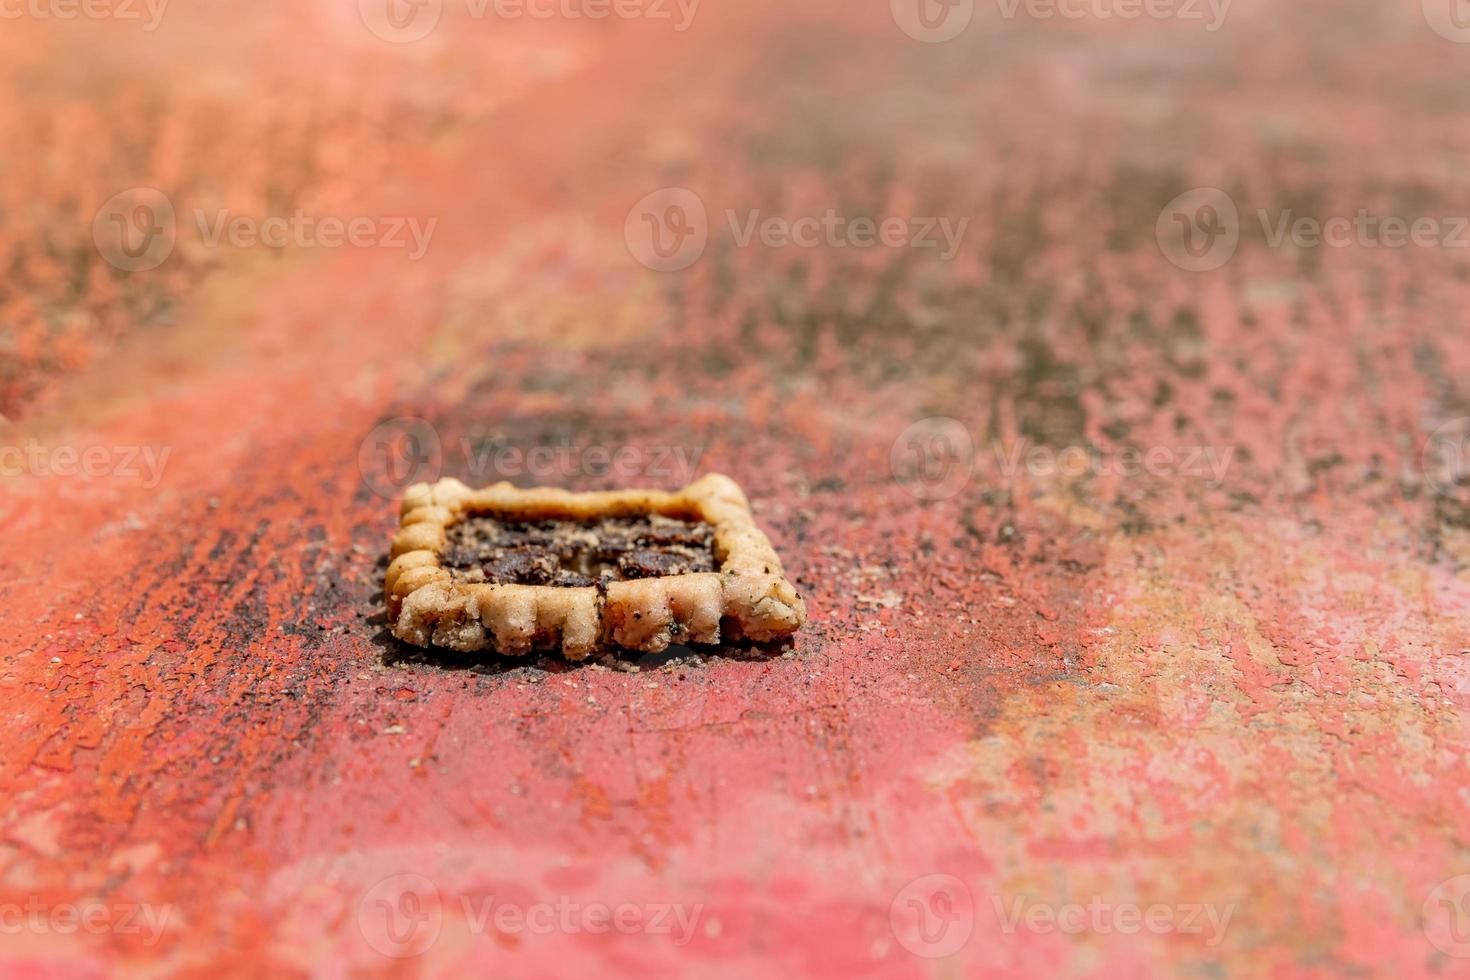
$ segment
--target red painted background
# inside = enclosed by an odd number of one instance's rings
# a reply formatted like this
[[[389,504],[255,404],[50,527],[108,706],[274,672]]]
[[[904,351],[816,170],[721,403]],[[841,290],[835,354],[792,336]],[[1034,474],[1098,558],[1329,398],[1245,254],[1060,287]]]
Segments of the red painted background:
[[[982,2],[955,39],[927,44],[901,31],[902,4],[704,0],[692,19],[483,18],[448,0],[438,29],[411,44],[375,38],[352,2],[170,5],[153,31],[123,18],[18,17],[1,34],[0,408],[8,465],[0,487],[0,972],[7,976],[494,976],[1207,977],[1449,976],[1470,973],[1470,736],[1470,507],[1453,478],[1470,405],[1470,248],[1272,242],[1281,216],[1432,218],[1448,238],[1470,206],[1464,175],[1470,47],[1435,33],[1436,4],[1238,0],[1218,28],[1180,17],[1070,17]],[[422,474],[494,480],[463,447],[664,450],[741,481],[808,602],[811,620],[791,648],[578,666],[423,657],[389,638],[379,594],[396,507],[376,436],[423,418],[440,448],[404,457]],[[434,219],[423,257],[395,248],[210,245],[195,213]],[[751,215],[790,219],[838,215],[968,220],[959,250],[739,242]],[[143,186],[164,193],[177,213],[176,242],[158,269],[124,272],[93,239],[93,217],[114,194]],[[706,248],[686,269],[660,273],[637,262],[635,203],[667,186],[689,189],[705,209]],[[1238,249],[1217,269],[1179,268],[1158,240],[1177,194],[1215,187],[1237,208]],[[909,425],[951,417],[973,441],[929,460],[974,467],[945,494],[911,492]],[[107,450],[109,473],[61,476],[66,451]],[[1086,446],[1104,472],[1058,470],[1039,454]],[[578,489],[626,484],[583,465],[551,480]],[[1159,450],[1152,472],[1119,472],[1122,450]],[[1226,462],[1218,481],[1187,455],[1199,448]],[[66,908],[95,912],[100,928],[66,928]],[[547,930],[515,920],[571,908]],[[600,932],[599,904],[632,917]],[[630,482],[680,483],[666,468]]]

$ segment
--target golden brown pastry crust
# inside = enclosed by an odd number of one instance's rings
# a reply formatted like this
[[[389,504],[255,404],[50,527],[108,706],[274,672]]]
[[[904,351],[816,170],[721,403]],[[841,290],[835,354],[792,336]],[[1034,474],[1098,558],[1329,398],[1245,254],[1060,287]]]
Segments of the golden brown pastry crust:
[[[582,659],[603,645],[657,653],[674,643],[718,643],[722,638],[767,641],[793,634],[805,621],[805,604],[784,575],[782,564],[766,535],[756,527],[745,495],[730,478],[713,473],[676,492],[637,490],[575,493],[553,488],[518,489],[504,482],[475,491],[454,478],[407,489],[384,583],[393,634],[406,642],[464,652],[492,649],[511,656],[559,647],[569,659]],[[712,524],[717,571],[609,582],[603,596],[597,588],[509,584],[498,585],[458,583],[441,563],[448,528],[474,513],[492,513],[511,520],[593,520],[654,514]]]

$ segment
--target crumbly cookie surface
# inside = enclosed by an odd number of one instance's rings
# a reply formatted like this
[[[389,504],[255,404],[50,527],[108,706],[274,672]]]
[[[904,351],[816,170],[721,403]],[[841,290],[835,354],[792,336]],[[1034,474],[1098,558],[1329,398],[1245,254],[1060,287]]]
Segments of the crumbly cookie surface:
[[[767,641],[792,634],[805,622],[805,608],[767,537],[756,527],[743,491],[729,478],[714,473],[674,493],[639,490],[579,493],[547,488],[520,490],[504,482],[477,491],[452,478],[408,488],[384,586],[393,633],[405,642],[466,652],[490,649],[509,656],[556,648],[571,659],[582,659],[603,646],[659,653],[673,643],[716,643],[724,639]]]
[[[456,582],[587,587],[617,581],[715,570],[712,524],[654,515],[643,517],[614,517],[595,522],[559,520],[522,521],[492,514],[471,514],[447,529],[448,545],[440,558]]]

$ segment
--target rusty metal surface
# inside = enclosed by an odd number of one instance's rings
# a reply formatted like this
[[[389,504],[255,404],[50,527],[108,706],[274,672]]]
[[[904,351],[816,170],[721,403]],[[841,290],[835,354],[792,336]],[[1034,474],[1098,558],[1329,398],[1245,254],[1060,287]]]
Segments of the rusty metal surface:
[[[7,976],[248,975],[1136,976],[1450,976],[1470,964],[1470,786],[1467,782],[1470,514],[1462,485],[1467,403],[1465,89],[1470,48],[1436,4],[1238,3],[1219,23],[1183,16],[1050,15],[1035,5],[894,6],[762,1],[627,18],[496,18],[450,2],[423,39],[374,36],[354,3],[169,8],[152,31],[124,19],[21,17],[5,30],[5,219],[0,602],[0,972]],[[588,488],[678,481],[711,470],[739,479],[807,599],[812,619],[792,648],[568,666],[419,656],[389,638],[378,593],[400,486],[436,474]],[[372,218],[368,242],[336,247],[319,226],[280,249],[207,232],[221,209],[237,217]],[[119,238],[159,219],[158,193],[175,212],[156,269],[151,239]],[[855,218],[898,219],[889,242],[865,246]],[[387,220],[429,232],[422,251],[388,242]],[[1297,220],[1352,219],[1315,240]],[[1423,235],[1395,246],[1391,217]]]

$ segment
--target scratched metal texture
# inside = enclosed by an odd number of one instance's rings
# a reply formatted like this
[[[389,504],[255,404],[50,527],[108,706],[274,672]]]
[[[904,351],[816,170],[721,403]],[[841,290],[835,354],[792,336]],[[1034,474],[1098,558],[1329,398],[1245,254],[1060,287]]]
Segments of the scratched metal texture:
[[[353,4],[181,5],[150,35],[119,24],[18,22],[6,39],[5,290],[0,375],[7,444],[168,450],[163,477],[6,475],[0,490],[0,903],[168,907],[164,931],[11,929],[0,935],[5,976],[442,976],[1283,977],[1464,975],[1432,901],[1464,899],[1470,870],[1466,711],[1470,706],[1470,508],[1424,469],[1420,451],[1437,427],[1470,414],[1467,253],[1453,248],[1275,248],[1255,215],[1470,214],[1464,178],[1470,48],[1437,36],[1416,3],[1238,2],[1217,32],[1178,20],[1035,19],[981,3],[961,37],[931,45],[906,36],[885,3],[704,4],[686,32],[660,21],[471,24],[451,4],[438,34],[403,46],[365,36]],[[509,663],[413,656],[388,636],[379,594],[396,508],[359,464],[374,426],[405,416],[434,426],[444,474],[487,478],[460,446],[671,447],[741,482],[807,600],[811,620],[788,651],[727,650],[666,664]],[[99,203],[136,185],[237,209],[437,218],[431,246],[418,262],[393,249],[208,249],[186,234],[160,270],[127,275],[105,265],[88,236]],[[739,245],[728,217],[823,215],[968,218],[960,250]],[[696,917],[691,935],[498,928],[473,916],[483,903],[675,904]],[[654,272],[635,261],[624,232],[633,203],[663,186],[693,190],[708,211],[708,247],[687,270]],[[1215,271],[1177,268],[1155,241],[1161,208],[1198,186],[1221,188],[1241,208],[1239,251]],[[974,438],[974,473],[953,495],[926,501],[893,476],[892,449],[913,422],[952,417]],[[1070,474],[1009,463],[1017,446],[1229,450],[1224,473]],[[1093,903],[1229,911],[1222,932],[1007,925],[1013,910]],[[386,894],[395,913],[433,915],[434,940],[394,957],[374,929]],[[403,874],[430,882],[437,905],[403,904]],[[619,482],[584,469],[557,481],[581,489]]]

